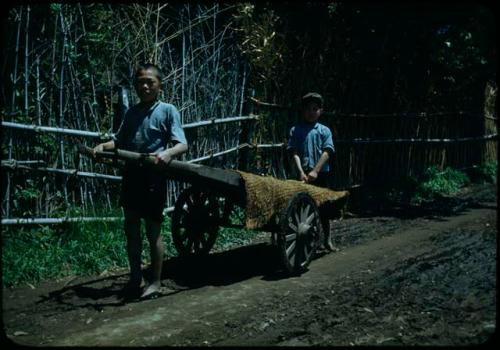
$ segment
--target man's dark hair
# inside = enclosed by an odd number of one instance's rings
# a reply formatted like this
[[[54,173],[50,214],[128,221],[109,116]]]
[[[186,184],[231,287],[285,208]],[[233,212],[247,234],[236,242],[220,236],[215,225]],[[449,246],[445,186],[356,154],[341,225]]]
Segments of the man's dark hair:
[[[306,107],[310,102],[316,102],[322,109],[323,105],[323,98],[319,93],[313,92],[309,92],[311,93],[308,93],[302,97],[301,102],[302,108]]]
[[[161,71],[161,70],[158,66],[151,63],[147,63],[143,64],[139,64],[135,72],[134,81],[134,85],[136,84],[137,80],[138,77],[141,71],[146,70],[151,70],[157,78],[162,85],[163,75]]]

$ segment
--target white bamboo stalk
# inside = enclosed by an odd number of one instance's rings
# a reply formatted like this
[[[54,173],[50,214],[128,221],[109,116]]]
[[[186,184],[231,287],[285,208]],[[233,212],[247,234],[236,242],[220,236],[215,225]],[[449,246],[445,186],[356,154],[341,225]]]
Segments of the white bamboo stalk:
[[[413,138],[405,139],[360,139],[357,138],[353,139],[345,139],[335,140],[335,143],[355,144],[359,144],[366,143],[364,144],[377,143],[439,143],[462,142],[484,140],[489,140],[497,138],[499,134],[492,134],[490,135],[486,135],[475,137],[467,137],[451,139],[447,138],[437,139],[417,139]]]
[[[183,32],[182,51],[182,61],[181,90],[181,108],[184,104],[185,88],[185,74],[186,56],[185,58],[186,53],[186,49],[185,36]],[[184,113],[181,113],[181,123],[184,123]]]
[[[63,103],[64,99],[64,71],[66,59],[65,53],[67,40],[67,32],[64,19],[62,9],[60,13],[61,26],[61,30],[63,34],[63,43],[62,48],[61,67],[60,73],[59,92],[59,119],[58,123],[60,126],[64,125],[64,107]],[[61,166],[64,170],[65,166],[64,146],[62,137],[59,141],[59,146]],[[65,202],[67,206],[69,205],[67,189],[65,185],[64,187]]]
[[[28,100],[29,94],[29,28],[30,10],[30,6],[27,4],[26,22],[25,27],[25,57],[24,80],[24,112],[27,117],[29,110],[29,98]]]
[[[74,217],[52,218],[18,218],[2,219],[1,222],[2,225],[12,225],[41,224],[39,225],[48,224],[58,224],[70,222],[78,222],[115,221],[119,221],[124,220],[122,216],[118,217]],[[165,214],[173,211],[175,206],[171,206],[164,209]]]
[[[243,79],[241,89],[241,93],[239,111],[239,115],[242,115],[243,111],[244,99],[244,94],[246,82],[247,67],[245,63],[243,66],[244,69],[243,74]]]
[[[4,168],[13,169],[31,170],[36,171],[48,172],[64,174],[73,176],[77,176],[95,178],[99,178],[111,180],[119,181],[123,178],[120,176],[108,175],[104,174],[88,172],[83,171],[79,171],[76,169],[63,169],[44,167],[32,167],[14,162],[10,163],[2,162],[1,166]]]
[[[94,137],[104,139],[113,137],[115,133],[104,133],[63,128],[31,125],[22,124],[13,122],[8,122],[2,121],[0,125],[4,127],[18,129],[34,131],[39,132],[49,132],[77,136]],[[184,124],[183,127],[184,129],[193,128],[214,124],[219,124],[226,123],[237,122],[245,120],[257,120],[259,116],[250,116],[233,117],[216,119],[207,120],[199,122]]]
[[[16,40],[15,52],[14,69],[12,81],[13,87],[12,91],[11,112],[12,113],[16,110],[15,105],[16,92],[17,80],[17,73],[18,59],[19,45],[20,37],[21,25],[22,19],[23,7],[21,7],[19,16]]]
[[[182,125],[183,129],[194,128],[208,125],[213,124],[218,124],[225,123],[242,121],[247,120],[258,120],[259,116],[255,116],[251,115],[253,116],[248,116],[232,117],[215,119],[205,120],[197,122],[185,124]]]
[[[253,147],[257,148],[280,148],[286,146],[286,144],[284,143],[279,143],[275,144],[258,144]]]
[[[123,217],[72,217],[74,218],[67,217],[62,218],[18,218],[2,219],[1,222],[2,225],[31,224],[59,224],[69,222],[83,222],[106,221],[116,221],[123,220]]]
[[[39,70],[40,62],[40,57],[41,56],[37,55],[36,62],[36,113],[38,122],[38,126],[42,124],[41,117],[41,105],[40,86],[40,68]]]
[[[213,158],[226,154],[237,151],[240,149],[248,146],[246,143],[245,145],[241,145],[224,151],[201,157],[187,161],[189,163],[194,163]]]
[[[6,122],[2,121],[1,124],[4,127],[17,129],[34,131],[39,132],[45,132],[61,134],[76,136],[81,136],[101,138],[110,138],[113,134],[95,132],[85,131],[55,127],[44,126],[28,125],[11,122]]]

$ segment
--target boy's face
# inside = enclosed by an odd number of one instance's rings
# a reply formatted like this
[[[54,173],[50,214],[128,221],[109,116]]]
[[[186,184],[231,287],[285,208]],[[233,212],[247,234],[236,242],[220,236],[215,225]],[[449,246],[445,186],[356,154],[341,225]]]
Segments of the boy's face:
[[[302,114],[305,121],[311,123],[316,122],[319,118],[322,112],[322,108],[321,107],[317,102],[311,101],[306,104],[303,108]]]
[[[153,71],[148,69],[140,71],[138,76],[136,80],[136,90],[141,102],[150,102],[155,101],[157,97],[161,88],[161,83]]]

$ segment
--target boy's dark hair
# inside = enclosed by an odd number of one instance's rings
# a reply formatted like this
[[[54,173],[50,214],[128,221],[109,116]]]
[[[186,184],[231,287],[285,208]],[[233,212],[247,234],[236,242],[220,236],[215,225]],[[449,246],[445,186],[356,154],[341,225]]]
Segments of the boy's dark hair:
[[[316,102],[321,107],[323,107],[323,100],[322,96],[319,93],[311,92],[303,96],[301,100],[301,104],[302,108],[306,107],[308,103],[312,102]]]
[[[145,70],[149,70],[153,71],[155,76],[156,76],[160,83],[161,84],[163,79],[163,75],[160,68],[158,66],[151,63],[147,63],[143,64],[139,64],[135,72],[134,81],[134,85],[136,85],[137,79],[141,71]]]

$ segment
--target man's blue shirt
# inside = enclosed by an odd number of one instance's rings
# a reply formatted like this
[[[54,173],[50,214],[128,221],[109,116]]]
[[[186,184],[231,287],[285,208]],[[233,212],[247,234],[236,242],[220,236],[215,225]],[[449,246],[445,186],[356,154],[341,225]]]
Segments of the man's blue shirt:
[[[333,153],[335,150],[333,143],[332,133],[328,127],[318,122],[310,124],[309,123],[302,122],[291,128],[289,138],[287,150],[295,150],[301,160],[301,164],[304,169],[312,169],[317,163],[325,150],[330,149]],[[330,168],[327,161],[319,172],[328,172]]]
[[[141,111],[137,104],[127,111],[123,121],[118,131],[115,135],[115,147],[135,152],[144,153],[157,153],[167,148],[167,142],[176,141],[187,145],[187,141],[180,121],[180,115],[176,107],[170,104],[158,101],[150,108],[146,111]]]

